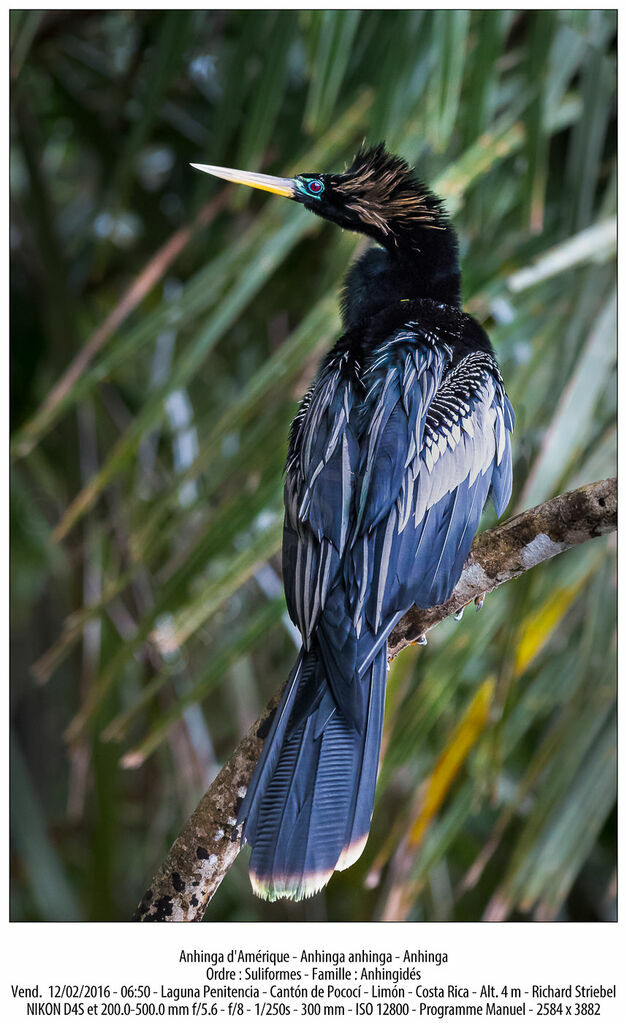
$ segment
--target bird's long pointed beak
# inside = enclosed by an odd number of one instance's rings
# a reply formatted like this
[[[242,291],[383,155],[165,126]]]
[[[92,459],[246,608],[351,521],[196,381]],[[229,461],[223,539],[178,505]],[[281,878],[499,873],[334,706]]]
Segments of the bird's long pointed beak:
[[[290,198],[295,198],[295,185],[293,179],[243,171],[231,168],[210,165],[190,164],[193,168],[228,181],[267,191]]]

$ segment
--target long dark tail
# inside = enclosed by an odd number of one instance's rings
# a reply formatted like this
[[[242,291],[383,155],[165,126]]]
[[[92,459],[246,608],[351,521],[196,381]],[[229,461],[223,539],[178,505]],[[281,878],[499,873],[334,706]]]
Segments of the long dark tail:
[[[255,893],[271,901],[281,897],[299,899],[312,895],[326,884],[334,870],[344,870],[360,856],[367,839],[373,807],[382,731],[386,680],[386,643],[360,677],[366,705],[363,729],[348,723],[340,712],[324,676],[324,671],[314,652],[300,654],[289,679],[239,815],[240,821],[244,821],[243,838],[251,845],[250,876]]]

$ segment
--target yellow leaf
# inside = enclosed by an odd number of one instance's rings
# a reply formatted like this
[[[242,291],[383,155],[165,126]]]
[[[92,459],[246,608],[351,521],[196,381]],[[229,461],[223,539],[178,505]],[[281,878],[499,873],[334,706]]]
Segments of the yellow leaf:
[[[574,602],[589,577],[589,572],[572,585],[560,588],[551,595],[539,609],[525,619],[519,628],[514,669],[515,678],[521,676],[547,643]]]
[[[438,811],[459,770],[472,747],[483,730],[488,719],[490,706],[495,683],[491,676],[484,682],[475,695],[442,754],[439,758],[428,780],[426,793],[423,803],[410,833],[410,845],[415,846],[420,842],[430,822]]]

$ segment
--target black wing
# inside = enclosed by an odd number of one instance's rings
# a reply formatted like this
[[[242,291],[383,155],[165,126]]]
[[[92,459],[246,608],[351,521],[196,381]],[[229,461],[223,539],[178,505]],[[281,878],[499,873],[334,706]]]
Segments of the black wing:
[[[452,592],[469,551],[491,486],[497,513],[502,514],[511,494],[511,462],[510,435],[514,420],[495,359],[488,351],[472,351],[452,366],[452,348],[416,327],[412,335],[402,334],[390,342],[384,376],[381,365],[372,364],[371,372],[380,379],[371,386],[373,409],[368,415],[370,435],[367,444],[362,440],[361,486],[356,496],[358,528],[352,542],[351,558],[344,567],[350,578],[354,624],[358,633],[365,623],[376,635],[388,632],[391,623],[413,604],[426,607],[444,602]]]
[[[286,470],[285,495],[285,521],[283,543],[283,571],[287,604],[290,616],[300,630],[306,649],[325,606],[330,587],[337,576],[350,533],[354,480],[359,457],[359,448],[350,419],[357,400],[356,381],[350,370],[347,355],[336,352],[328,359],[304,400],[293,427]]]

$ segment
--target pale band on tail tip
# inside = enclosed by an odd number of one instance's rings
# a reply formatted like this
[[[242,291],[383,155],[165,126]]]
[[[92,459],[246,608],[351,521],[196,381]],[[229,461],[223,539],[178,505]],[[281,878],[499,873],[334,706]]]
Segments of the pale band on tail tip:
[[[368,833],[361,838],[356,840],[344,848],[335,869],[341,871],[347,869],[355,863],[361,855],[364,849],[368,839]]]
[[[367,834],[343,848],[339,859],[335,865],[326,870],[295,877],[277,877],[270,879],[261,878],[251,869],[250,874],[251,885],[256,895],[267,901],[273,902],[282,898],[291,899],[296,901],[314,896],[326,885],[335,870],[340,871],[347,869],[360,857],[367,842]]]
[[[255,894],[266,901],[273,902],[283,898],[297,901],[314,896],[326,886],[333,872],[334,868],[328,870],[292,878],[288,877],[268,879],[259,878],[252,870],[250,874],[250,881]]]

